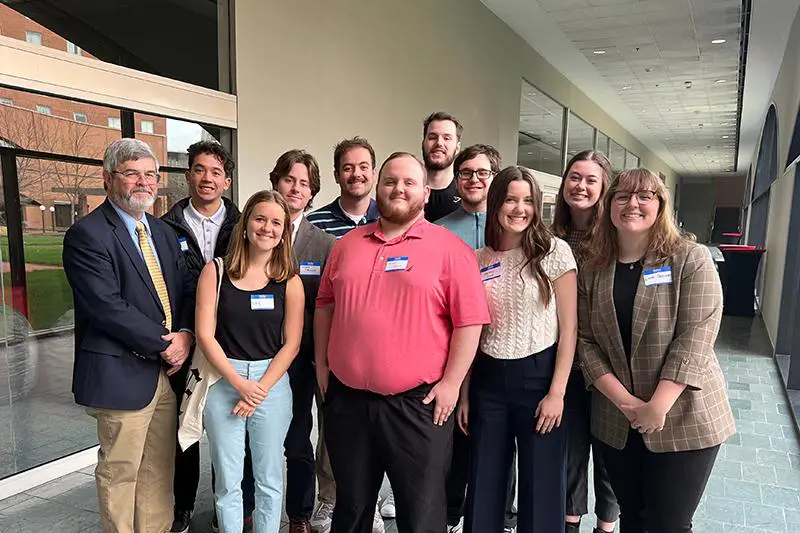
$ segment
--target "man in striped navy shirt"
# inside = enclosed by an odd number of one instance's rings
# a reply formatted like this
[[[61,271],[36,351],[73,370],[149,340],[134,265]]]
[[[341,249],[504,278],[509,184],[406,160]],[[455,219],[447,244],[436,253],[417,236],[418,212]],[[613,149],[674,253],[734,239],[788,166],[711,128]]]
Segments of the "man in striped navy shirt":
[[[340,188],[340,196],[328,205],[306,215],[308,221],[339,239],[352,229],[378,219],[379,215],[375,201],[369,196],[375,181],[375,167],[376,163],[374,150],[367,140],[361,137],[341,141],[334,149],[334,177]]]

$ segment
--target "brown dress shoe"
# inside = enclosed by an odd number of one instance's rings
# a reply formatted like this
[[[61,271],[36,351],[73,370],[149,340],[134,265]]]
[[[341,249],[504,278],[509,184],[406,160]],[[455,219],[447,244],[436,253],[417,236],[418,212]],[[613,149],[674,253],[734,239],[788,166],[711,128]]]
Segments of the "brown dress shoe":
[[[289,533],[312,533],[310,522],[307,520],[296,521],[294,520],[290,520]]]

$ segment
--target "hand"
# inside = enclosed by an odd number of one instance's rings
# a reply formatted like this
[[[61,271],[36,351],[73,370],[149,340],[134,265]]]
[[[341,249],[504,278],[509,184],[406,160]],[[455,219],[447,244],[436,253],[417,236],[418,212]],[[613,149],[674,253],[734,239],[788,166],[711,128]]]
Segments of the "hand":
[[[253,415],[255,408],[243,400],[240,400],[232,410],[232,414],[242,417],[248,417]]]
[[[642,406],[646,403],[637,397],[632,395],[631,394],[629,399],[620,405],[620,409],[625,415],[629,422],[633,422],[635,416],[634,412],[630,409],[625,410],[621,407],[624,406],[630,408]]]
[[[241,400],[245,402],[254,409],[267,398],[268,392],[257,381],[249,380],[242,378],[238,383],[233,385],[240,394]]]
[[[545,434],[560,426],[562,418],[564,405],[564,400],[563,396],[548,393],[539,403],[533,417],[537,418],[536,427],[536,431],[541,434]]]
[[[327,365],[321,365],[317,364],[315,367],[317,382],[320,392],[324,401],[328,388],[330,371]]]
[[[179,372],[182,367],[182,365],[173,365],[175,366],[170,366],[170,367],[166,372],[167,376],[171,376],[176,373]]]
[[[469,402],[467,398],[462,398],[459,403],[458,409],[457,418],[458,425],[460,429],[465,435],[469,435],[468,429],[469,409]]]
[[[667,412],[651,402],[647,402],[637,406],[625,405],[619,406],[622,410],[631,421],[631,427],[638,430],[641,434],[649,434],[663,430]]]
[[[184,331],[182,332],[174,332],[161,336],[162,340],[169,342],[169,346],[161,353],[163,359],[172,366],[182,366],[188,357],[190,349],[194,341],[194,337],[192,333]]]
[[[458,384],[452,384],[443,379],[433,387],[426,397],[423,399],[423,403],[427,405],[436,400],[433,420],[434,424],[442,427],[454,410],[459,397],[460,388]]]

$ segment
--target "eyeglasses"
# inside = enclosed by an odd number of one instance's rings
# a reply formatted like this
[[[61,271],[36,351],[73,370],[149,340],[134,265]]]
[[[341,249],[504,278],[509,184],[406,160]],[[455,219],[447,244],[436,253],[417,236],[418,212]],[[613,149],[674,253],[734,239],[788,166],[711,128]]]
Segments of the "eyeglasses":
[[[628,204],[632,196],[636,197],[639,204],[644,205],[652,201],[656,196],[656,191],[643,190],[643,191],[630,192],[626,191],[619,191],[615,192],[613,197],[615,202],[620,205]]]
[[[160,174],[154,171],[148,171],[144,173],[134,170],[129,170],[122,172],[118,171],[114,171],[111,173],[121,175],[125,181],[134,183],[143,178],[148,183],[154,184],[160,181]]]
[[[494,176],[496,174],[492,170],[484,169],[473,170],[469,169],[461,169],[456,174],[459,179],[466,181],[470,180],[473,176],[477,176],[480,181],[485,181]]]

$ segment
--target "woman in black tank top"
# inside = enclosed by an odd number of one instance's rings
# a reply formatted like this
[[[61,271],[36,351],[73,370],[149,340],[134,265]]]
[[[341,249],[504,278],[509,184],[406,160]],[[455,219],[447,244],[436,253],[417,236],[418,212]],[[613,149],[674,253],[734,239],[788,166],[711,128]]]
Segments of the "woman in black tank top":
[[[252,456],[255,493],[254,527],[258,533],[278,533],[281,519],[283,484],[283,443],[292,417],[292,400],[287,371],[300,346],[303,324],[304,294],[301,280],[296,274],[291,247],[292,226],[287,204],[280,195],[272,191],[261,191],[249,199],[232,235],[229,249],[224,261],[224,272],[218,273],[215,261],[206,265],[200,276],[197,295],[196,334],[198,345],[221,377],[209,390],[203,415],[215,472],[215,504],[220,530],[225,533],[241,533],[244,519],[241,484],[247,435]],[[218,275],[222,277],[216,306]]]

